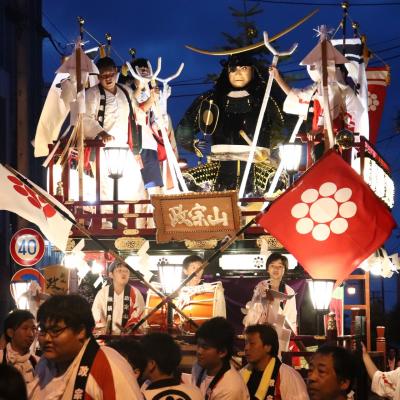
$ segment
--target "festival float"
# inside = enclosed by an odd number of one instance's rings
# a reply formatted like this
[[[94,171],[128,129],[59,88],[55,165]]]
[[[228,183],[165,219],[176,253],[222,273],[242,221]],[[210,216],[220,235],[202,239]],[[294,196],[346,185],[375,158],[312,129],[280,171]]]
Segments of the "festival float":
[[[131,51],[132,61],[120,60],[120,77],[128,87],[136,81],[147,100],[156,89],[157,95],[149,111],[152,120],[139,123],[135,110],[130,109],[128,137],[123,144],[110,145],[96,135],[90,138],[86,135],[89,90],[98,84],[98,59],[112,56],[111,34],[94,49],[86,49],[84,36],[91,36],[82,18],[78,18],[79,34],[73,53],[63,61],[50,88],[37,128],[34,144],[35,157],[44,157],[43,166],[47,171],[47,191],[41,188],[8,165],[1,170],[16,193],[6,208],[37,225],[46,239],[35,231],[19,232],[9,246],[15,262],[21,266],[11,282],[11,290],[18,307],[35,310],[43,299],[54,294],[79,292],[93,303],[96,293],[107,283],[108,269],[114,261],[125,266],[131,271],[130,283],[140,291],[146,301],[144,313],[120,326],[119,335],[140,335],[151,330],[169,331],[190,345],[197,325],[219,314],[217,296],[224,296],[227,317],[235,326],[239,339],[243,329],[243,319],[250,318],[253,289],[263,278],[266,260],[273,251],[289,258],[289,270],[285,276],[286,283],[293,288],[296,297],[297,327],[288,322],[279,309],[294,296],[267,288],[268,296],[261,301],[268,310],[266,321],[275,324],[279,334],[283,358],[289,362],[307,354],[311,346],[330,339],[351,346],[362,337],[371,351],[369,272],[372,268],[389,277],[399,268],[397,255],[388,255],[382,246],[395,226],[390,210],[393,206],[394,188],[390,167],[375,148],[389,75],[389,66],[368,67],[369,54],[365,37],[360,35],[358,24],[352,23],[353,37],[347,37],[348,5],[343,2],[342,35],[320,25],[315,46],[302,61],[313,82],[308,88],[290,88],[279,73],[279,58],[291,56],[298,46],[310,47],[309,43],[296,44],[282,52],[275,44],[283,34],[296,37],[296,27],[303,23],[312,24],[313,12],[273,36],[264,31],[263,41],[241,48],[212,52],[187,45],[198,57],[217,56],[228,58],[213,89],[196,99],[183,116],[174,133],[167,106],[173,80],[179,77],[185,67],[178,62],[176,73],[163,79],[163,63],[160,57],[154,69],[147,59],[142,66]],[[143,128],[146,124],[156,139],[162,185],[143,187],[140,174],[127,174],[127,164],[141,161]],[[351,287],[350,281],[362,287],[359,304],[345,304],[344,286]],[[182,261],[193,253],[205,259],[188,276],[182,275]],[[279,146],[272,140],[273,124],[277,120],[291,133]],[[252,53],[262,48],[273,56],[269,67],[260,67]],[[105,316],[104,324],[97,333],[104,341],[114,335],[109,319]],[[190,167],[177,153],[182,149],[192,152],[198,164]],[[191,290],[185,286],[203,270],[205,283]],[[245,84],[230,80],[230,74],[240,71],[249,76]],[[104,114],[97,111],[95,119],[103,129],[105,101],[99,100]],[[351,318],[350,329],[344,330],[345,314]],[[384,339],[379,335],[379,349],[384,355]],[[291,125],[284,126],[287,115]],[[132,188],[134,195],[125,195]]]

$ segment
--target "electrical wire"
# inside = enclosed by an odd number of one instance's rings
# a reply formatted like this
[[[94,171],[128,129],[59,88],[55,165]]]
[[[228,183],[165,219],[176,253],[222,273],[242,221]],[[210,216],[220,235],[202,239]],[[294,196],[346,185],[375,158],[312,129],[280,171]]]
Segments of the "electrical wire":
[[[295,1],[273,0],[250,0],[248,1],[255,2],[267,3],[276,4],[299,5],[316,6],[334,6],[339,7],[341,6],[341,2],[332,3],[324,2],[304,2]],[[400,2],[385,3],[379,2],[381,3],[353,3],[352,2],[351,7],[360,6],[400,6]]]
[[[43,11],[42,12],[43,15],[53,28],[62,36],[66,43],[72,42],[64,35],[64,34],[56,25],[56,24],[51,21],[47,14]]]

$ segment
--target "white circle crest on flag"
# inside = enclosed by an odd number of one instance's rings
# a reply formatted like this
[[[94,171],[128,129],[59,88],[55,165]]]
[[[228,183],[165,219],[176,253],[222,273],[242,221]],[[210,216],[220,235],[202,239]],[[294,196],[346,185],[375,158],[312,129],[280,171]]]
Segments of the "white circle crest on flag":
[[[368,91],[368,111],[376,111],[378,107],[380,104],[377,94],[373,93],[372,93]]]
[[[352,194],[352,190],[348,187],[338,188],[336,184],[332,182],[325,182],[317,189],[311,188],[304,191],[300,196],[301,202],[297,203],[291,208],[291,216],[298,220],[296,223],[296,231],[301,234],[311,234],[314,239],[318,241],[325,241],[330,237],[331,233],[339,235],[344,233],[348,228],[349,224],[348,219],[354,217],[357,211],[357,207],[355,203],[350,201]]]

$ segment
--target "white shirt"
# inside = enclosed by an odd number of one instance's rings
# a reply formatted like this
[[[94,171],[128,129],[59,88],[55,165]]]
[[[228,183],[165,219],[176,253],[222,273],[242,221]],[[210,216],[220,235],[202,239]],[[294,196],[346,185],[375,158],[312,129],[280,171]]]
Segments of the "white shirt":
[[[107,302],[109,289],[109,285],[102,288],[97,294],[93,302],[92,311],[97,327],[104,327],[107,321]],[[124,290],[119,295],[114,291],[113,309],[112,318],[113,323],[112,330],[112,334],[120,334],[120,330],[115,323],[121,324],[122,322],[124,299]],[[129,315],[129,319],[134,318],[140,319],[143,314],[145,308],[145,304],[142,295],[137,288],[130,287],[134,289],[135,297],[135,302],[133,305],[133,298],[130,299],[130,306],[135,308],[133,313]]]
[[[93,139],[103,130],[116,138],[112,141],[107,143],[106,147],[128,147],[128,131],[129,105],[126,97],[122,90],[118,87],[115,95],[105,89],[106,98],[106,102],[103,128],[97,120],[100,104],[100,93],[98,85],[86,90],[86,112],[83,117],[83,130],[85,138]],[[136,102],[134,99],[132,90],[128,86],[124,86],[132,102],[132,107],[136,110]]]
[[[6,348],[6,361],[8,365],[12,365],[14,367],[20,372],[23,377],[26,384],[28,384],[32,382],[34,378],[34,368],[31,362],[31,357],[33,357],[37,362],[40,358],[30,353],[30,352],[24,355],[21,355],[16,351],[12,348],[11,343],[7,343]],[[0,364],[5,360],[3,360],[4,354],[4,350],[0,350]]]
[[[400,400],[400,368],[398,368],[393,371],[385,372],[380,371],[376,371],[373,377],[372,381],[371,390],[380,396],[383,396],[395,400]]]
[[[248,304],[248,312],[244,320],[244,325],[246,326],[256,324],[258,323],[263,324],[268,322],[266,316],[265,312],[266,300],[265,302],[266,291],[269,287],[269,280],[263,280],[257,284],[254,290],[252,300]],[[285,285],[285,291],[287,295],[292,295],[294,296],[286,301],[283,308],[279,307],[277,312],[281,315],[284,315],[291,329],[297,334],[297,313],[295,293],[291,286]]]
[[[239,372],[235,368],[231,366],[231,369],[226,372],[213,389],[209,398],[209,400],[251,400],[246,385]],[[214,376],[206,376],[202,381],[200,385],[200,390],[203,396],[205,396],[208,388]],[[196,385],[197,378],[202,369],[195,363],[192,370],[192,384]]]

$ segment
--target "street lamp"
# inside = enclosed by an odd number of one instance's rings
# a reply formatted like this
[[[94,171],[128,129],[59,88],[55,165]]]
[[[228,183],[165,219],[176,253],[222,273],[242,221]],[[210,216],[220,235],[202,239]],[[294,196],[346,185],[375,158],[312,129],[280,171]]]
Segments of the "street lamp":
[[[311,299],[313,306],[317,313],[317,331],[320,335],[320,320],[324,314],[326,314],[329,309],[330,302],[331,302],[334,285],[337,280],[327,279],[308,279],[307,281],[309,286]]]
[[[291,179],[290,185],[293,180],[294,173],[298,171],[300,166],[301,159],[302,153],[302,145],[294,143],[286,143],[288,144],[283,144],[279,146],[279,156],[283,165],[283,169],[287,171]]]
[[[116,202],[118,201],[118,181],[123,175],[124,168],[127,155],[129,148],[125,147],[107,147],[103,149],[107,161],[108,175],[113,181],[113,198],[114,202],[113,207],[113,212],[114,216],[113,221],[113,229],[117,229],[118,219],[117,215],[118,213],[118,206]]]
[[[157,265],[158,267],[159,277],[162,290],[165,295],[168,295],[172,293],[180,286],[182,279],[182,264],[169,264],[167,259],[160,259]],[[173,310],[169,300],[167,307],[167,325],[168,331],[172,331],[173,323]]]

